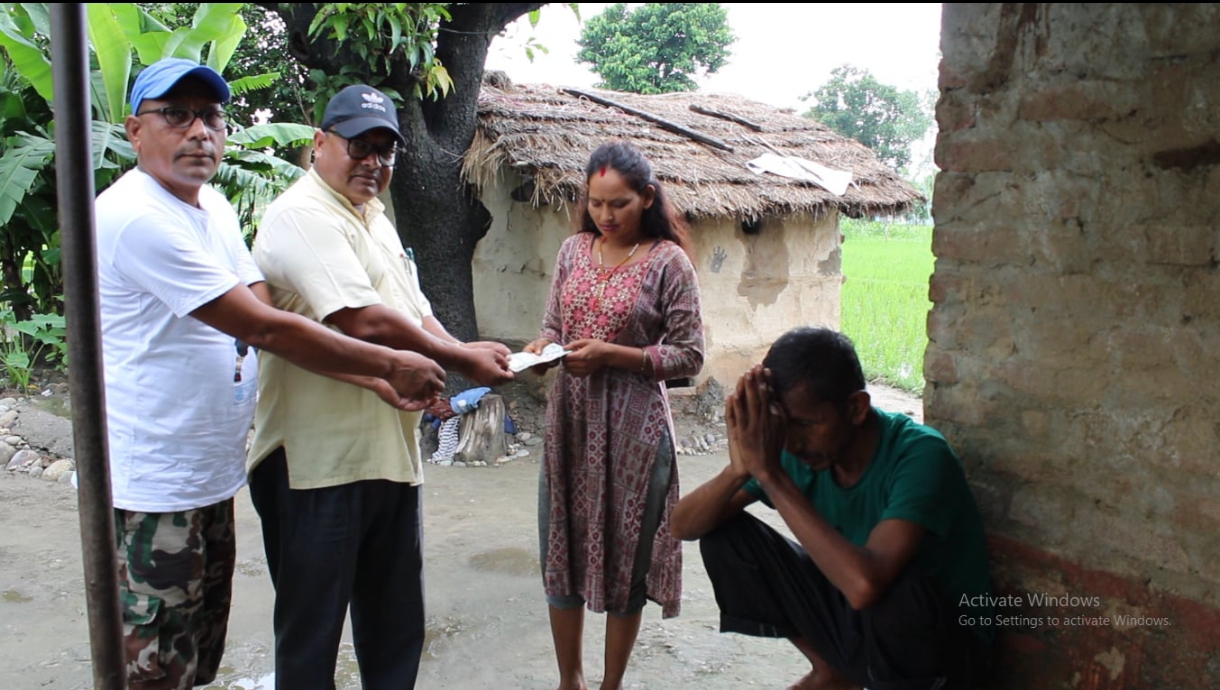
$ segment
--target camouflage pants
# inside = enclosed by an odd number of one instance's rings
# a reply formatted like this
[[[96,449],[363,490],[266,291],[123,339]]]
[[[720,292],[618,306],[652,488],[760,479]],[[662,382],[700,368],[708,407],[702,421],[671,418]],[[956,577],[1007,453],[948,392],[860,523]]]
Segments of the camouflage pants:
[[[188,690],[194,685],[206,685],[214,679],[224,649],[236,555],[232,499],[205,508],[169,513],[147,513],[115,509],[117,551],[119,563],[120,601],[123,615],[128,681],[131,690]]]

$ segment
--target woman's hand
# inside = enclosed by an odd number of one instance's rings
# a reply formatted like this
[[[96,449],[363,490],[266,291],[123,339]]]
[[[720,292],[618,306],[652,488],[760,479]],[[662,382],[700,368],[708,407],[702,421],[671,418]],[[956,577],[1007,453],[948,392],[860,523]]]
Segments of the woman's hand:
[[[564,368],[572,375],[581,377],[588,376],[606,366],[610,346],[603,341],[594,339],[581,339],[569,343],[565,348],[570,351],[562,360]]]
[[[541,355],[544,348],[553,343],[549,338],[540,338],[528,344],[523,348],[523,352],[525,352],[537,355]],[[551,361],[536,365],[527,369],[532,373],[539,376],[545,375],[548,370],[560,364],[560,360],[553,360]]]
[[[540,338],[526,345],[523,349],[523,351],[531,354],[540,355],[546,346],[553,342],[547,338]]]

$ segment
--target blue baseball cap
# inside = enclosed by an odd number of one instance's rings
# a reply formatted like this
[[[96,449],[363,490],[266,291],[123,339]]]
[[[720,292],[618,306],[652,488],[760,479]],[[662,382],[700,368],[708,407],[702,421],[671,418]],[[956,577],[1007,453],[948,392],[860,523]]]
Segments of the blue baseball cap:
[[[182,58],[165,58],[149,66],[139,73],[132,87],[130,100],[133,113],[137,113],[143,100],[160,98],[168,93],[184,78],[190,76],[198,78],[215,91],[219,103],[226,103],[230,100],[231,94],[229,86],[220,74],[211,68]]]

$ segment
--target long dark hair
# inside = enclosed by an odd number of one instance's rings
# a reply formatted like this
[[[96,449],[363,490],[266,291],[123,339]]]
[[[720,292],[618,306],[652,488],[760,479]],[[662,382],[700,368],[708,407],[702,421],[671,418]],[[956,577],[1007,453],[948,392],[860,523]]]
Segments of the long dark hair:
[[[586,188],[579,201],[579,231],[601,234],[588,211],[588,181],[595,174],[608,168],[617,172],[632,189],[640,194],[644,194],[650,185],[654,191],[653,204],[644,210],[640,224],[641,233],[647,237],[670,240],[689,252],[689,241],[686,224],[674,211],[660,183],[653,175],[651,164],[636,147],[626,142],[618,141],[599,146],[592,154],[586,168]]]

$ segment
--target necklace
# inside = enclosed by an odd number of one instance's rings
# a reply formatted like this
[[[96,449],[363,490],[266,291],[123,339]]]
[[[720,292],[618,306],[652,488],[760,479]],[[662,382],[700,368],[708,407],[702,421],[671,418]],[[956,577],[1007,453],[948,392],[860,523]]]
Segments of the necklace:
[[[638,249],[641,243],[640,242],[636,242],[624,259],[611,269],[610,274],[611,275],[631,259],[634,254]],[[605,272],[605,267],[602,249],[605,240],[603,236],[598,245],[598,253],[599,269]]]
[[[601,237],[598,246],[598,263],[599,267],[596,291],[592,301],[592,305],[593,309],[599,309],[606,286],[615,273],[630,260],[639,248],[641,243],[637,242],[620,262],[608,271],[606,269],[602,249],[604,242],[604,237]]]

